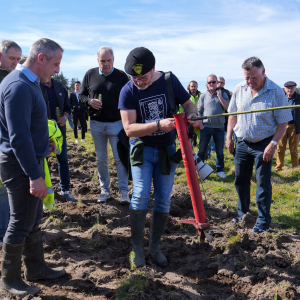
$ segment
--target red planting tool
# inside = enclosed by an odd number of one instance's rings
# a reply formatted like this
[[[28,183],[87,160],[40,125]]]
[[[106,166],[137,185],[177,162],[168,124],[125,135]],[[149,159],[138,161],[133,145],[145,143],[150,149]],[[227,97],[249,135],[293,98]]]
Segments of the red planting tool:
[[[204,243],[205,237],[210,242],[212,241],[212,237],[210,229],[210,221],[206,217],[205,210],[200,189],[192,148],[189,140],[188,133],[188,123],[185,116],[185,113],[182,113],[174,115],[175,123],[178,135],[183,160],[185,169],[190,192],[193,208],[195,216],[195,220],[181,220],[173,221],[173,223],[183,223],[192,224],[198,230],[200,237],[200,241]]]

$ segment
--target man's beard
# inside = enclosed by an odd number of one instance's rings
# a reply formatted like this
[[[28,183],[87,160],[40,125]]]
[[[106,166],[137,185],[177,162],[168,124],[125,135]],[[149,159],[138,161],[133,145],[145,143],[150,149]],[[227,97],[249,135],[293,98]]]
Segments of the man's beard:
[[[148,88],[151,84],[147,85],[143,87],[138,86],[135,82],[132,83],[140,90],[144,90]]]
[[[152,72],[150,82],[148,85],[142,87],[138,86],[133,80],[133,84],[140,90],[144,90],[148,88],[153,82],[152,81],[154,72]]]

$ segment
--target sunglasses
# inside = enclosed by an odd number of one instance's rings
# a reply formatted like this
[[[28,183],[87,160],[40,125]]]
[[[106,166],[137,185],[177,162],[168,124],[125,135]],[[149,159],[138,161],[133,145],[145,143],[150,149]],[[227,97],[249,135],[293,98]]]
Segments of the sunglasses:
[[[215,84],[217,82],[215,81],[209,81],[211,82],[207,82],[207,84]]]

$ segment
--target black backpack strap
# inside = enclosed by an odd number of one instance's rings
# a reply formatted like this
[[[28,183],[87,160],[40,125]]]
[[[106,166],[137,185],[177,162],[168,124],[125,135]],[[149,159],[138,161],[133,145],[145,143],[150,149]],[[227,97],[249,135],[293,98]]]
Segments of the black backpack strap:
[[[165,81],[168,95],[170,107],[170,111],[172,115],[178,114],[177,113],[179,109],[179,108],[178,104],[176,104],[174,95],[172,82],[171,77],[171,73],[170,71],[165,73]]]

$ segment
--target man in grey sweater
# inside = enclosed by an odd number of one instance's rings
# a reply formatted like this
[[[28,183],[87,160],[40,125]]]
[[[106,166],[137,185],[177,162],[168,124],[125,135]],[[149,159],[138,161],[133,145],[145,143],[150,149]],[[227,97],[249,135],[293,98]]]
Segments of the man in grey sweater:
[[[224,178],[226,177],[224,170],[224,154],[223,150],[224,146],[224,129],[225,117],[219,117],[217,118],[207,119],[203,121],[204,128],[200,132],[200,139],[198,155],[204,162],[207,147],[212,136],[215,144],[217,158],[216,159],[216,163],[217,173],[219,177]],[[198,111],[201,116],[208,116],[220,114],[224,113],[227,109],[229,104],[229,99],[226,93],[221,91],[222,90],[217,89],[217,76],[214,74],[210,74],[207,79],[207,86],[208,90],[200,96],[198,104]]]

